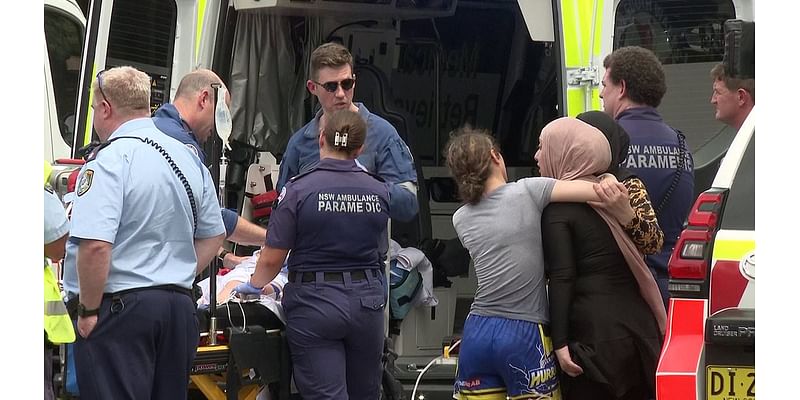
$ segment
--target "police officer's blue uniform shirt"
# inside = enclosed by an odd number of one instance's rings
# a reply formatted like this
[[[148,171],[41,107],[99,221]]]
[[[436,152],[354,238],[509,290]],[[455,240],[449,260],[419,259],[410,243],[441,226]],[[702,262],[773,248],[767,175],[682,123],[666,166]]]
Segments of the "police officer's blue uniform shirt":
[[[69,227],[64,206],[62,202],[51,188],[45,188],[44,193],[44,243],[49,244],[59,239],[69,232]]]
[[[630,134],[630,144],[628,158],[622,165],[636,174],[645,184],[654,208],[661,204],[674,178],[676,169],[680,160],[680,150],[676,132],[666,124],[656,110],[651,107],[636,107],[625,110],[617,116],[617,122]],[[657,216],[658,222],[664,233],[664,242],[663,249],[660,253],[647,257],[648,264],[660,272],[666,272],[667,264],[673,248],[681,232],[686,217],[692,204],[694,180],[692,156],[687,147],[685,165],[678,184],[661,211]]]
[[[398,184],[405,182],[418,182],[410,151],[393,126],[377,115],[373,114],[361,103],[355,103],[359,110],[359,114],[367,123],[367,134],[364,151],[358,158],[359,163],[369,171],[379,176],[390,184],[390,199],[392,207],[392,218],[402,221],[410,221],[418,213],[418,204],[416,195]],[[312,120],[293,134],[288,143],[280,165],[280,170],[276,189],[280,191],[290,178],[311,170],[319,161],[319,120],[322,115],[322,110]]]
[[[197,262],[193,238],[208,238],[223,234],[224,228],[213,182],[208,170],[188,148],[159,131],[149,117],[126,122],[113,133],[109,140],[122,136],[132,136],[151,139],[163,147],[189,182],[197,207],[197,227],[193,234],[193,214],[185,188],[164,157],[151,145],[136,139],[118,139],[98,152],[95,158],[83,165],[77,184],[65,264],[64,286],[70,297],[74,297],[78,291],[76,264],[78,247],[82,239],[100,240],[113,244],[109,273],[104,292],[108,293],[135,288],[169,284],[190,288],[194,280]]]
[[[288,259],[289,271],[337,271],[359,269],[382,268],[388,244],[386,228],[389,216],[389,185],[368,174],[352,160],[338,160],[326,158],[320,161],[313,171],[294,178],[282,189],[277,206],[271,215],[268,230],[267,243],[271,248],[292,249]]]
[[[157,128],[169,136],[179,141],[184,144],[198,156],[203,164],[205,164],[205,154],[200,144],[186,122],[182,120],[178,111],[174,105],[168,103],[161,106],[154,114],[152,119]],[[229,237],[235,229],[238,221],[238,214],[232,210],[225,208],[222,211],[222,216],[226,231],[226,237]]]

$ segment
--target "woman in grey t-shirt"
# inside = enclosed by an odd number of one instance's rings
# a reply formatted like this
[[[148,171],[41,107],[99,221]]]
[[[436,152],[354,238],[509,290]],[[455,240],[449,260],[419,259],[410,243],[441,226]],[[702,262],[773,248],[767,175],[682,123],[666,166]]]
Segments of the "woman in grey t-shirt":
[[[486,131],[462,128],[448,144],[447,164],[458,185],[460,197],[466,202],[453,216],[453,224],[460,240],[473,259],[478,285],[472,308],[465,324],[459,356],[458,375],[454,389],[456,398],[467,399],[477,395],[496,394],[514,397],[531,395],[540,398],[553,398],[558,391],[557,366],[547,329],[548,309],[542,250],[541,227],[541,211],[551,202],[581,202],[598,200],[592,183],[581,181],[560,181],[549,178],[526,178],[509,184],[503,158],[493,137]],[[610,163],[610,149],[606,148],[608,159],[605,163]],[[548,124],[544,129],[558,129]]]

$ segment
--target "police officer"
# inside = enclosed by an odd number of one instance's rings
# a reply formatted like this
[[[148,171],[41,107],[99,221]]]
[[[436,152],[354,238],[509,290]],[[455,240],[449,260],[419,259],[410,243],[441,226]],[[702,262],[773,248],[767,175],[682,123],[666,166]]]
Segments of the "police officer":
[[[326,43],[315,49],[311,56],[311,75],[306,84],[307,90],[318,98],[321,109],[312,120],[293,134],[289,141],[281,162],[279,176],[276,186],[278,191],[293,177],[312,169],[320,159],[318,140],[320,129],[333,112],[339,110],[350,110],[356,112],[367,122],[367,136],[364,150],[358,157],[358,162],[369,171],[379,176],[390,184],[392,212],[392,218],[401,221],[409,221],[417,215],[418,205],[416,194],[417,188],[417,177],[410,151],[393,126],[380,116],[373,114],[361,103],[352,103],[356,80],[353,71],[353,58],[348,49],[337,43]]]
[[[362,169],[355,160],[363,149],[367,126],[359,114],[350,110],[341,110],[328,115],[329,120],[318,142],[321,160],[313,170],[295,177],[282,189],[278,204],[271,217],[266,247],[262,251],[250,281],[237,286],[237,292],[256,293],[276,276],[287,253],[291,250],[288,260],[289,277],[282,302],[287,319],[287,333],[294,371],[295,382],[304,400],[327,399],[373,400],[378,398],[382,373],[381,360],[383,341],[383,310],[385,303],[385,279],[381,271],[387,248],[387,224],[389,216],[389,185]]]
[[[216,101],[212,85],[217,84],[225,87],[218,75],[208,69],[199,69],[184,76],[178,86],[173,103],[164,104],[154,113],[153,120],[157,128],[169,136],[183,143],[199,157],[205,164],[205,154],[201,146],[213,135],[215,124],[214,106]],[[235,211],[228,209],[222,209],[222,216],[225,226],[227,240],[245,245],[260,246],[264,244],[266,233],[265,229],[239,216]],[[222,251],[223,262],[227,265],[232,266],[244,261],[245,257],[238,257],[226,251]],[[225,107],[230,107],[230,94],[225,90]]]
[[[186,399],[190,366],[200,339],[191,289],[195,274],[212,260],[225,235],[212,179],[198,157],[183,145],[160,132],[150,118],[150,80],[148,75],[131,67],[118,67],[99,73],[93,85],[94,128],[103,144],[82,168],[73,205],[71,230],[67,248],[64,283],[71,304],[77,304],[77,339],[75,345],[75,364],[82,399]]]

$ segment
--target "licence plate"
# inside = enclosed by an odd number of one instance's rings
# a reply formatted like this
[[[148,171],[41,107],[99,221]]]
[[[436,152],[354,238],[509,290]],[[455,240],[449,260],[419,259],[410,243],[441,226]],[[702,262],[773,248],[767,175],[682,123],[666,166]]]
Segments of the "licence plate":
[[[755,399],[755,369],[750,367],[708,366],[706,374],[707,400],[751,400]]]

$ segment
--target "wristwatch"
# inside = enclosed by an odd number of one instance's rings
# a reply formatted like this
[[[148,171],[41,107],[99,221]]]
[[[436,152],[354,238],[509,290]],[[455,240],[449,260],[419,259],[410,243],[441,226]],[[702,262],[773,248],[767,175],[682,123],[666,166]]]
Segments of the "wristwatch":
[[[94,316],[99,314],[99,307],[94,309],[87,309],[84,304],[80,303],[79,302],[77,309],[77,313],[79,317],[83,317]]]
[[[230,253],[228,250],[223,250],[217,257],[219,260],[224,262],[224,259],[226,255]]]

